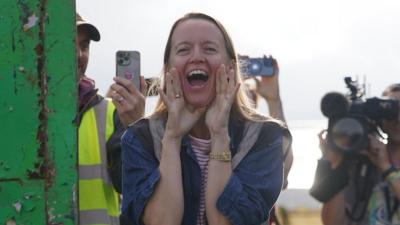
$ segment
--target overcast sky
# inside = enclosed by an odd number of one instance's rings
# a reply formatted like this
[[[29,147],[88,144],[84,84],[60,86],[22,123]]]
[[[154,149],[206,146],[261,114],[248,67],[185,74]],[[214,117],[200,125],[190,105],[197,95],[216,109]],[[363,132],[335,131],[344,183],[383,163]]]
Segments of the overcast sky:
[[[106,91],[115,73],[115,51],[120,50],[140,50],[142,59],[142,74],[147,77],[156,76],[161,72],[163,53],[169,31],[174,21],[186,13],[194,11],[206,13],[221,21],[228,30],[239,53],[256,57],[271,53],[277,60],[280,66],[280,88],[287,120],[310,119],[323,119],[319,109],[320,98],[327,92],[332,90],[346,92],[343,76],[357,75],[361,78],[365,75],[370,86],[370,96],[378,95],[390,83],[399,82],[400,68],[400,0],[383,0],[379,1],[365,0],[248,0],[244,1],[224,0],[170,0],[166,1],[156,0],[137,1],[129,0],[77,0],[77,11],[85,18],[97,26],[100,31],[102,40],[91,45],[91,53],[87,74],[95,80],[102,93]]]

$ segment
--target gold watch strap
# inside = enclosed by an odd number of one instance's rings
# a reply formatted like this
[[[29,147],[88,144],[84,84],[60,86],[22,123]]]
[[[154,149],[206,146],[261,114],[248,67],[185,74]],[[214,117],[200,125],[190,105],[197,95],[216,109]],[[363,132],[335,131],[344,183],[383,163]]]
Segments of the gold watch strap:
[[[220,161],[227,162],[231,161],[231,152],[228,150],[221,152],[210,152],[209,156],[210,158],[211,159]]]

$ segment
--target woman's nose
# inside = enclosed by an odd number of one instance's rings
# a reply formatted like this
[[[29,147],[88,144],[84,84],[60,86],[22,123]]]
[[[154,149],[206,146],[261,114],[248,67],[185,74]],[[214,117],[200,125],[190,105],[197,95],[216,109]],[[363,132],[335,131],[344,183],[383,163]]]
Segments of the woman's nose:
[[[200,48],[199,47],[195,47],[193,50],[192,55],[190,61],[190,62],[197,63],[204,63],[205,61],[205,57],[202,52]]]

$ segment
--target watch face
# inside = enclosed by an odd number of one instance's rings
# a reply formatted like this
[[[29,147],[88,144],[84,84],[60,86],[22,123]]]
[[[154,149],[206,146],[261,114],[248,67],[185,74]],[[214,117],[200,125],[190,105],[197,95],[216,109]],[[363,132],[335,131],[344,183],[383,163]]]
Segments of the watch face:
[[[217,152],[211,152],[210,155],[210,159],[221,161],[231,161],[231,152],[228,150],[220,153],[219,152],[215,153]]]

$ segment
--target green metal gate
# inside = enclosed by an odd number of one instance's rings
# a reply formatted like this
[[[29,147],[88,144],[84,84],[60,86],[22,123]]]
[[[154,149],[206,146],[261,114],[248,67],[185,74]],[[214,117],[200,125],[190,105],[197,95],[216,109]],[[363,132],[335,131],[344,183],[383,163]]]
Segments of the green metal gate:
[[[75,25],[75,0],[2,0],[0,4],[0,184],[0,223],[9,225],[18,224],[75,224],[77,212],[76,190],[77,186],[77,143],[77,131],[73,121],[76,114],[76,92]]]

